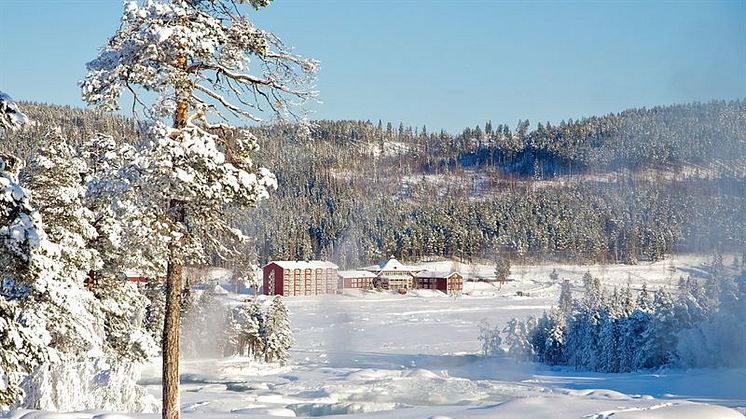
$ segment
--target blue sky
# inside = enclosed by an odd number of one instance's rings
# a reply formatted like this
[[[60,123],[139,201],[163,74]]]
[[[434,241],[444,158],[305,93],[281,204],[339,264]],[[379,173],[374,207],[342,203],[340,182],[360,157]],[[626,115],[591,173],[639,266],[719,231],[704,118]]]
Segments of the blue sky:
[[[514,126],[520,117],[536,123],[618,111],[631,107],[746,97],[746,1],[658,2],[513,2],[466,0],[275,0],[270,7],[253,15],[258,26],[276,32],[300,54],[322,60],[318,86],[323,104],[314,106],[316,119],[380,119],[453,132],[489,120]],[[84,66],[117,28],[122,6],[120,0],[0,0],[0,88],[16,98],[82,106],[76,82],[84,76]]]

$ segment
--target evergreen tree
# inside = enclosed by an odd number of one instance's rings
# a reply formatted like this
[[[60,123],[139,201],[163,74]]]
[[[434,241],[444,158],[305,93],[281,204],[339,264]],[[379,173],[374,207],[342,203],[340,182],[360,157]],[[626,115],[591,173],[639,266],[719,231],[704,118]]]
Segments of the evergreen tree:
[[[507,281],[510,274],[510,260],[504,257],[500,257],[496,263],[494,274],[497,281]]]
[[[0,362],[3,367],[1,375],[5,384],[0,392],[3,404],[7,405],[10,400],[20,401],[19,397],[23,394],[18,386],[20,380],[31,367],[41,361],[59,362],[74,359],[101,352],[102,346],[100,323],[91,314],[92,297],[86,296],[81,284],[60,276],[62,265],[59,260],[59,248],[48,240],[40,215],[31,205],[26,191],[19,185],[17,176],[18,160],[10,156],[0,156],[0,251],[0,330],[0,339],[7,343],[10,338],[14,344],[0,346]]]
[[[544,361],[550,364],[565,364],[565,347],[566,341],[565,337],[566,329],[566,319],[564,314],[561,310],[551,309],[547,317],[546,340],[544,344],[544,352],[542,357]]]
[[[162,342],[163,324],[165,312],[165,292],[159,280],[154,278],[149,278],[145,286],[144,295],[148,300],[147,308],[145,313],[144,326],[147,331],[156,343],[159,349]]]
[[[262,310],[261,303],[255,299],[235,306],[227,312],[226,330],[225,343],[225,355],[236,355],[249,358],[255,361],[264,362],[264,339],[266,320],[266,315]]]
[[[573,303],[571,286],[570,281],[566,279],[561,283],[561,288],[559,300],[559,309],[565,316],[569,316],[572,313]]]
[[[88,75],[81,84],[84,100],[106,110],[117,109],[121,91],[133,84],[161,95],[147,111],[155,118],[150,137],[142,152],[143,167],[147,168],[141,185],[146,207],[153,211],[170,236],[166,288],[166,310],[163,351],[164,373],[163,415],[169,419],[178,417],[179,301],[183,265],[188,262],[201,262],[213,250],[220,254],[229,251],[210,238],[217,236],[230,237],[239,232],[227,225],[224,213],[227,205],[252,206],[267,195],[267,190],[277,183],[268,171],[254,169],[250,156],[257,146],[253,135],[221,123],[213,126],[208,120],[209,112],[217,105],[228,113],[255,121],[261,118],[249,112],[251,99],[257,107],[265,106],[278,116],[294,115],[291,104],[294,99],[307,99],[315,95],[304,88],[317,67],[316,62],[295,56],[272,34],[255,28],[234,3],[223,0],[180,2],[164,1],[127,2],[120,27],[97,59],[88,64]],[[265,71],[259,75],[244,72],[248,68],[255,68],[258,62]],[[268,1],[249,0],[256,9],[267,5]],[[173,114],[173,124],[169,127],[160,121]],[[220,91],[228,91],[231,95],[221,96]]]
[[[599,338],[599,343],[601,356],[599,362],[599,370],[606,372],[618,372],[620,367],[619,364],[619,347],[620,335],[619,318],[612,310],[605,310],[601,315],[601,320]]]
[[[20,386],[22,378],[35,366],[43,362],[46,356],[44,344],[35,339],[26,332],[26,328],[17,322],[18,315],[16,305],[12,302],[7,301],[4,296],[0,295],[0,381],[4,384],[0,391],[0,410],[23,401],[24,393]]]
[[[484,319],[479,326],[480,331],[479,340],[482,346],[482,355],[487,356],[492,356],[500,354],[501,352],[502,339],[500,335],[500,330],[496,325],[493,329]]]
[[[29,119],[20,109],[10,96],[0,90],[0,133],[4,130],[15,130],[29,123]]]
[[[645,312],[650,312],[654,310],[653,303],[653,298],[647,290],[647,284],[643,283],[641,290],[638,295],[637,303],[637,307],[641,310]]]
[[[525,323],[513,318],[507,324],[503,330],[504,338],[503,342],[508,347],[508,351],[510,355],[519,359],[529,360],[533,358],[535,354],[540,352],[543,348],[538,348],[532,344],[533,340],[531,335],[529,335],[529,331],[537,330],[535,318],[531,318]],[[538,338],[537,341],[543,341],[544,339]]]
[[[679,325],[675,315],[674,304],[670,294],[661,288],[655,293],[652,314],[646,329],[643,333],[642,338],[644,343],[640,350],[636,364],[644,368],[653,368],[667,365],[673,361],[673,354],[677,344],[677,334],[679,330]]]
[[[83,184],[83,176],[88,170],[85,163],[72,148],[59,130],[54,130],[46,137],[44,145],[32,156],[21,176],[21,181],[24,187],[32,191],[32,201],[45,222],[45,230],[50,240],[60,246],[62,269],[61,274],[75,282],[82,284],[90,272],[99,268],[102,262],[97,252],[87,245],[98,236],[93,224],[94,215],[84,204],[86,188]]]
[[[137,270],[138,275],[155,278],[162,275],[164,268],[167,238],[162,235],[152,215],[143,210],[137,185],[141,168],[132,162],[137,151],[130,145],[117,143],[112,136],[99,135],[84,142],[80,147],[80,154],[87,169],[85,173],[85,205],[91,216],[91,224],[96,233],[88,243],[88,247],[97,254],[101,261],[99,265],[91,268],[88,274],[93,293],[101,304],[108,345],[120,359],[143,361],[158,351],[160,341],[156,342],[145,327],[146,301],[136,285],[125,280],[125,270]]]
[[[61,275],[77,283],[89,283],[96,299],[88,302],[88,309],[96,319],[102,319],[107,347],[119,357],[131,360],[145,360],[153,347],[153,342],[149,340],[140,326],[144,308],[140,294],[132,285],[125,282],[121,268],[127,261],[121,256],[131,250],[113,249],[120,246],[111,242],[120,231],[121,223],[105,211],[115,203],[116,194],[104,197],[100,189],[109,174],[106,167],[99,165],[88,167],[87,163],[68,143],[59,130],[54,130],[47,138],[47,143],[31,158],[23,176],[24,183],[31,189],[45,223],[50,240],[60,245],[62,268]],[[95,173],[95,168],[105,173]],[[102,209],[101,201],[107,202]]]
[[[286,364],[288,360],[288,351],[294,343],[294,339],[292,335],[288,313],[287,309],[279,296],[275,296],[269,308],[267,313],[263,336],[264,348],[264,357],[266,362],[279,362],[282,364]]]

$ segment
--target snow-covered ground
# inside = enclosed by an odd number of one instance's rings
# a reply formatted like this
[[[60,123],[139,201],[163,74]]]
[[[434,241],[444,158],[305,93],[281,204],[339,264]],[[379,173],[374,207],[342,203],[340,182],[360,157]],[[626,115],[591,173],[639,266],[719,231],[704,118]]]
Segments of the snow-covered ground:
[[[512,318],[541,313],[556,301],[560,286],[550,283],[549,274],[555,265],[514,267],[511,277],[516,280],[499,288],[486,283],[466,283],[464,297],[451,297],[423,290],[403,296],[391,293],[351,292],[343,295],[286,299],[297,341],[289,367],[253,365],[242,359],[184,361],[182,368],[182,408],[185,417],[206,418],[349,415],[357,417],[392,418],[466,417],[473,418],[567,418],[719,418],[740,417],[746,406],[746,370],[664,370],[622,374],[601,374],[520,362],[507,358],[483,358],[479,356],[478,325],[481,319],[500,326]],[[605,285],[639,287],[645,281],[650,289],[674,285],[680,275],[702,276],[701,258],[680,258],[652,264],[633,266],[556,266],[559,277],[579,283],[586,270],[603,278]],[[144,371],[142,382],[155,397],[160,395],[158,359]],[[65,416],[42,416],[37,413],[16,412],[12,417],[39,418],[43,417],[90,418],[96,413]],[[491,266],[462,267],[463,272],[488,271]],[[430,268],[444,268],[452,262],[432,262]],[[528,298],[515,295],[518,290],[529,293]],[[154,419],[160,415],[130,415]]]

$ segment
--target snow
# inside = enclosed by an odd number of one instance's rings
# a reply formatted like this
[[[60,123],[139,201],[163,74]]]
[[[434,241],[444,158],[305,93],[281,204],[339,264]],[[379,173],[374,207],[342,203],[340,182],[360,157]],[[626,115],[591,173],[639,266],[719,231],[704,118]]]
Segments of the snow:
[[[215,286],[212,291],[213,294],[218,295],[225,295],[229,294],[229,291],[224,288],[223,286],[219,285],[215,285]]]
[[[688,257],[635,266],[595,266],[545,265],[514,266],[511,282],[499,286],[486,283],[465,283],[465,295],[455,298],[421,289],[402,295],[391,292],[348,292],[338,295],[286,299],[297,344],[293,349],[289,366],[251,362],[248,358],[186,360],[182,364],[182,411],[185,418],[273,417],[349,415],[359,418],[518,418],[535,417],[568,418],[744,418],[734,408],[746,408],[746,369],[670,369],[619,374],[608,374],[553,367],[501,357],[486,358],[476,355],[480,350],[478,323],[483,319],[502,326],[512,318],[539,314],[556,303],[560,288],[548,278],[555,266],[560,277],[578,283],[586,271],[602,274],[605,287],[647,283],[649,290],[668,285],[681,274],[704,275],[700,265],[706,258]],[[141,381],[150,395],[159,397],[160,358],[145,367]],[[57,416],[15,411],[13,418],[32,417],[47,419]],[[432,262],[423,264],[434,270],[448,270],[453,262]],[[486,271],[492,268],[488,265],[460,267],[464,271]],[[98,412],[69,417],[98,418]],[[516,290],[526,291],[529,297],[517,297]],[[158,418],[158,414],[142,414],[135,417]],[[231,295],[226,299],[239,301],[242,296]]]
[[[377,276],[370,271],[360,270],[349,270],[347,271],[338,271],[338,276],[346,279],[351,278],[374,278]]]
[[[9,95],[1,91],[0,92],[0,130],[6,128],[13,130],[17,129],[25,125],[30,124],[29,118],[22,112],[18,106]]]
[[[390,272],[399,271],[407,273],[416,272],[424,269],[420,266],[411,266],[405,265],[400,262],[392,256],[387,260],[381,262],[377,265],[374,265],[363,268],[365,270],[373,272]],[[407,278],[409,277],[403,276],[400,278]],[[388,277],[393,277],[390,275],[385,275]]]
[[[146,394],[143,388],[135,385],[139,372],[134,364],[119,361],[110,365],[103,357],[94,362],[70,362],[57,365],[45,364],[26,379],[23,386],[26,393],[25,406],[32,406],[42,409],[56,409],[67,411],[82,406],[112,411],[130,409],[137,411],[156,412],[160,411],[160,402],[151,395]]]
[[[311,261],[295,261],[282,260],[278,261],[273,261],[268,264],[275,264],[281,267],[281,268],[290,270],[297,269],[336,269],[339,267],[332,263],[324,261],[317,260]]]

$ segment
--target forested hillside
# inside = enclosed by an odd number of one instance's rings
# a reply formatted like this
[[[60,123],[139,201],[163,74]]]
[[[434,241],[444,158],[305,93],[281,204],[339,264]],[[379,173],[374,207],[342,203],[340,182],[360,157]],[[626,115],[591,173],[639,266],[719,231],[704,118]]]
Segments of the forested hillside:
[[[289,124],[251,129],[262,139],[256,162],[274,171],[280,188],[258,208],[232,214],[255,241],[246,251],[255,251],[259,260],[327,258],[347,268],[392,255],[409,261],[438,255],[464,260],[510,258],[635,263],[639,260],[656,260],[673,251],[715,252],[744,250],[746,242],[746,100],[639,109],[556,124],[519,122],[516,127],[488,122],[455,135],[378,121],[315,121],[310,133]],[[74,108],[25,103],[24,108],[37,125],[8,136],[1,148],[25,158],[52,125],[60,125],[69,138],[81,141],[103,131],[127,142],[138,141],[133,121]]]

